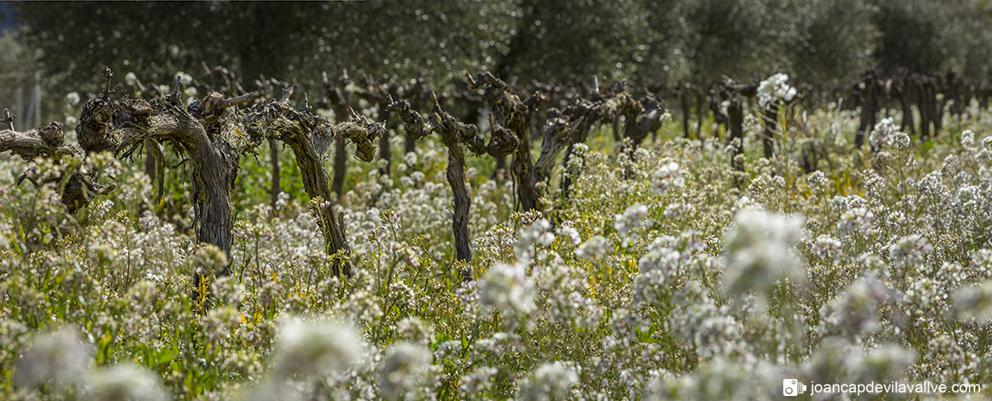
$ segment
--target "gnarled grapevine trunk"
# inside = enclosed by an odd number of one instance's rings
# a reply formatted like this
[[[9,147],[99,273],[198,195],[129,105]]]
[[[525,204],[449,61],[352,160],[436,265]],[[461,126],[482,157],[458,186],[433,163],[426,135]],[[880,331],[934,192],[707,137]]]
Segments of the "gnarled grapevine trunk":
[[[533,112],[543,99],[541,92],[536,93],[525,101],[521,101],[518,97],[510,92],[508,86],[489,72],[485,72],[477,75],[474,80],[468,76],[470,90],[486,86],[483,97],[493,110],[494,126],[507,127],[520,142],[515,150],[513,160],[511,164],[511,172],[515,181],[516,198],[523,211],[540,210],[540,194],[536,187],[537,177],[533,159],[530,153],[531,148],[530,135],[530,120]]]
[[[77,133],[81,144],[88,152],[97,149],[113,149],[127,157],[146,140],[172,143],[191,163],[194,203],[196,242],[212,244],[229,253],[232,243],[233,217],[230,196],[238,170],[241,156],[260,144],[266,138],[282,139],[293,148],[305,178],[306,188],[312,198],[331,199],[321,159],[329,144],[340,135],[358,142],[359,157],[369,161],[374,150],[373,139],[381,132],[381,126],[367,121],[334,125],[311,113],[308,107],[300,110],[290,109],[288,99],[292,92],[290,87],[279,102],[274,100],[259,103],[243,112],[229,107],[251,100],[251,95],[226,100],[219,94],[213,93],[191,104],[188,109],[183,106],[177,91],[149,103],[139,99],[125,99],[115,106],[107,97],[92,100],[86,104]],[[330,207],[322,207],[318,212],[328,254],[347,253],[347,247]],[[226,267],[220,274],[228,274]]]
[[[63,159],[83,156],[77,149],[64,143],[64,134],[62,124],[55,122],[24,132],[15,131],[12,127],[0,130],[0,153],[9,152],[29,161],[39,158],[51,158],[57,163],[61,163]],[[103,186],[96,183],[90,175],[76,171],[71,173],[69,177],[64,177],[60,175],[48,175],[48,181],[44,182],[31,181],[38,185],[66,180],[61,196],[61,201],[67,208],[70,213],[74,213],[81,208],[85,207],[95,195],[105,194],[114,189],[113,185]],[[9,116],[5,121],[9,123],[13,120]],[[22,176],[17,182],[24,180],[27,176]]]
[[[371,161],[374,153],[373,139],[385,129],[383,125],[374,123],[352,112],[353,121],[341,123],[332,126],[322,119],[306,112],[287,109],[278,117],[271,120],[266,128],[273,135],[284,142],[292,149],[301,172],[304,189],[314,202],[314,207],[324,239],[325,250],[328,254],[336,257],[332,268],[336,275],[340,270],[350,277],[351,273],[350,265],[345,258],[350,251],[343,231],[333,211],[333,194],[328,184],[328,177],[323,161],[330,143],[340,138],[350,139],[357,144],[357,156],[364,161]],[[264,107],[257,112],[265,112]]]
[[[437,132],[448,151],[448,164],[446,170],[446,178],[452,189],[454,203],[452,224],[457,260],[467,262],[471,260],[471,253],[468,223],[471,202],[465,182],[465,163],[464,152],[461,145],[465,145],[472,152],[480,155],[487,154],[493,157],[504,157],[519,146],[519,139],[510,131],[494,125],[488,145],[481,137],[477,125],[461,123],[442,109],[436,98],[432,95],[434,106],[428,122],[404,100],[395,101],[389,105],[389,110],[397,112],[404,124],[408,135],[415,139],[423,138],[431,132]],[[466,280],[472,279],[471,272],[465,271],[462,276]]]
[[[855,141],[856,148],[859,148],[864,144],[865,137],[873,128],[877,120],[878,98],[879,89],[877,72],[873,71],[868,71],[863,76],[861,81],[855,85],[855,92],[859,103],[862,108],[860,118],[859,127],[856,132]]]

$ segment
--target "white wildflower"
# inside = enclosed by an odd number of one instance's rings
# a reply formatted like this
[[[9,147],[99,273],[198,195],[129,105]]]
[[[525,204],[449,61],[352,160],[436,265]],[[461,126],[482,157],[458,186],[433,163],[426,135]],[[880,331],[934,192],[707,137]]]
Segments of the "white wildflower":
[[[167,400],[171,398],[161,386],[159,377],[146,368],[128,363],[123,363],[90,376],[87,386],[90,391],[86,399],[98,401],[110,401],[125,400],[140,401]]]
[[[22,387],[35,387],[43,385],[50,380],[59,386],[69,385],[81,379],[85,375],[92,363],[91,356],[92,352],[91,348],[84,340],[80,332],[75,327],[69,326],[54,332],[42,335],[35,340],[18,364],[13,382]]]
[[[670,162],[662,165],[653,173],[652,187],[655,194],[660,195],[665,195],[672,187],[684,187],[685,184],[684,171],[679,168],[679,164],[675,162]]]
[[[664,209],[663,216],[667,219],[677,219],[681,217],[694,211],[695,207],[691,204],[679,202],[670,204]]]
[[[555,241],[555,234],[549,221],[545,219],[540,219],[521,229],[518,234],[518,239],[514,246],[515,253],[520,263],[530,263],[533,256],[534,245],[549,246]]]
[[[852,284],[836,299],[830,303],[826,310],[825,322],[835,330],[842,330],[849,334],[867,334],[876,332],[880,327],[880,312],[885,303],[891,300],[889,292],[881,282],[872,277],[865,277]]]
[[[654,223],[645,218],[648,210],[646,206],[640,203],[636,203],[626,209],[624,213],[615,215],[614,222],[614,227],[623,239],[623,246],[626,247],[638,239],[638,235],[632,233],[634,229],[649,227]]]
[[[546,363],[539,366],[521,382],[516,394],[516,400],[533,401],[544,401],[554,399],[562,399],[570,397],[572,387],[580,383],[576,365],[566,362],[557,361],[553,363]]]
[[[838,229],[841,233],[848,234],[857,232],[865,234],[868,232],[874,219],[874,213],[863,207],[857,207],[846,211],[841,216],[841,220],[838,224]]]
[[[432,360],[432,353],[426,346],[404,342],[392,344],[387,350],[379,374],[379,380],[381,395],[388,400],[406,400],[423,399],[417,395],[427,380]]]
[[[229,258],[225,252],[215,245],[206,243],[202,243],[197,246],[192,259],[193,265],[201,272],[207,274],[219,274],[229,266]]]
[[[815,255],[823,259],[829,260],[838,261],[843,251],[843,244],[837,239],[828,235],[819,235],[816,239],[812,246],[812,250]]]
[[[461,377],[459,387],[459,391],[462,398],[471,400],[480,399],[489,399],[485,395],[491,391],[492,387],[492,379],[498,374],[499,370],[493,367],[485,366],[480,366],[469,373]]]
[[[189,85],[192,83],[193,77],[190,75],[184,72],[177,72],[177,76],[180,81],[183,85]]]
[[[966,149],[970,149],[974,147],[974,132],[970,130],[964,130],[961,134],[961,141],[962,147]]]
[[[573,226],[563,224],[556,229],[556,235],[561,236],[566,239],[574,245],[579,245],[581,242],[581,238],[579,233]]]
[[[927,238],[917,234],[913,234],[901,238],[894,244],[889,247],[889,253],[890,261],[904,263],[910,266],[917,266],[923,263],[924,257],[932,248],[928,243]]]
[[[597,235],[588,239],[575,250],[576,256],[582,259],[589,260],[594,260],[609,254],[611,250],[609,241],[604,236]]]
[[[812,188],[816,191],[820,191],[824,189],[829,184],[829,180],[826,178],[825,174],[821,171],[817,170],[812,173],[807,177],[807,181],[811,188]]]
[[[797,93],[796,89],[790,86],[786,83],[789,79],[788,75],[781,73],[773,75],[767,79],[760,82],[757,92],[757,96],[759,101],[759,105],[764,107],[768,104],[779,100],[790,101],[794,98]]]
[[[275,372],[281,377],[288,377],[297,373],[321,375],[329,375],[341,373],[359,360],[364,353],[364,344],[358,332],[350,326],[343,323],[326,321],[320,322],[308,322],[295,318],[291,318],[280,326],[275,346]]]
[[[76,92],[71,92],[66,95],[66,100],[68,104],[73,106],[78,104],[80,101],[80,95]]]
[[[803,280],[805,271],[801,261],[791,250],[792,246],[801,239],[804,217],[796,215],[784,215],[754,210],[744,210],[736,215],[736,226],[728,232],[725,243],[727,262],[727,270],[724,285],[732,294],[743,295],[752,289],[764,293],[778,280],[782,278],[797,280]]]
[[[981,283],[959,289],[952,294],[953,305],[951,309],[951,315],[960,320],[966,320],[975,319],[983,321],[987,321],[992,320],[992,281],[986,281]]]
[[[521,313],[526,314],[535,310],[535,284],[532,279],[528,277],[525,264],[515,264],[495,263],[478,282],[479,303],[488,311],[496,310],[506,315]]]
[[[893,124],[893,118],[884,118],[875,125],[869,136],[869,143],[873,149],[879,150],[890,146],[896,150],[900,150],[908,148],[911,141],[908,135],[899,131],[897,127]]]

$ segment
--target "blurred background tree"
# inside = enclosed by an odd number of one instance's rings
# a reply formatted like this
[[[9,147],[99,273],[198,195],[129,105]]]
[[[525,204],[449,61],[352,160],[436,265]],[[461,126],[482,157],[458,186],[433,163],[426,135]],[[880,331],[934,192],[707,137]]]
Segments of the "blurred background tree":
[[[346,70],[354,76],[360,69],[372,77],[408,80],[420,74],[436,89],[464,88],[463,73],[489,70],[517,85],[528,87],[535,81],[558,84],[576,77],[626,79],[636,85],[688,80],[702,85],[726,76],[745,82],[777,72],[789,73],[796,82],[837,85],[850,82],[867,68],[880,67],[885,75],[902,68],[917,72],[941,72],[951,67],[969,79],[988,80],[992,43],[992,14],[987,0],[615,0],[459,0],[446,2],[373,0],[362,2],[297,3],[215,2],[72,3],[14,2],[6,6],[17,28],[6,44],[24,48],[13,64],[2,64],[3,71],[41,69],[48,98],[60,98],[70,91],[97,93],[100,83],[99,74],[106,65],[121,74],[134,71],[143,82],[170,83],[178,70],[198,75],[201,62],[228,67],[243,79],[246,90],[254,88],[252,81],[261,75],[298,83],[316,96],[322,71],[334,77]]]
[[[791,44],[785,48],[791,63],[789,70],[797,82],[826,85],[839,85],[852,82],[860,76],[864,70],[874,65],[873,55],[879,38],[878,28],[874,23],[875,8],[863,0],[794,0],[790,12],[794,17],[795,32],[791,39]]]
[[[948,34],[951,22],[948,18],[947,10],[951,8],[933,0],[877,0],[873,2],[877,9],[873,19],[881,34],[879,47],[875,52],[875,58],[878,66],[885,72],[893,72],[902,67],[914,72],[939,72],[949,61],[952,37]],[[966,3],[957,1],[944,4],[964,5]]]

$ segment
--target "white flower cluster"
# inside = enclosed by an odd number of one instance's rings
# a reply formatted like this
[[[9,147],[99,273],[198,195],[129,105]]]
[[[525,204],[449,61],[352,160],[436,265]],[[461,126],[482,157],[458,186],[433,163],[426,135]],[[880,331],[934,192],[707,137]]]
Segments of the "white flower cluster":
[[[648,210],[647,206],[640,203],[636,203],[626,209],[624,213],[615,215],[614,222],[614,227],[623,239],[622,246],[625,248],[633,244],[639,238],[637,234],[631,232],[636,229],[649,227],[654,223],[649,219],[645,219]]]
[[[918,266],[924,262],[924,257],[933,247],[928,243],[927,238],[917,234],[913,234],[901,238],[889,247],[889,256],[892,262],[897,263],[904,264],[911,267]]]
[[[829,182],[825,175],[822,171],[817,170],[812,173],[807,177],[807,181],[810,186],[815,191],[821,191],[826,188]]]
[[[826,333],[847,334],[874,333],[880,328],[881,311],[886,302],[890,302],[892,298],[889,292],[885,287],[883,283],[872,277],[863,277],[851,285],[837,298],[821,309],[821,315],[824,319]]]
[[[576,256],[582,259],[589,260],[594,260],[610,253],[611,249],[610,248],[611,244],[604,236],[597,235],[588,239],[578,247],[575,251]]]
[[[992,320],[992,281],[986,281],[979,284],[962,288],[954,292],[952,296],[953,304],[951,311],[953,316],[960,320],[968,320],[975,319],[983,321],[987,321]]]
[[[516,399],[530,401],[545,401],[555,399],[564,399],[570,397],[572,387],[579,384],[578,368],[572,363],[557,361],[553,363],[545,363],[536,368],[533,372],[523,379],[517,391]]]
[[[80,101],[80,95],[76,92],[71,92],[66,95],[66,99],[67,103],[71,106],[77,105]]]
[[[820,234],[812,245],[811,249],[816,256],[825,260],[838,261],[843,251],[843,243],[830,235]]]
[[[685,186],[684,170],[681,170],[679,164],[674,162],[665,163],[654,171],[652,183],[652,188],[655,194],[660,195],[666,194],[671,188],[676,187],[680,188]]]
[[[869,143],[873,149],[882,149],[890,146],[894,149],[899,150],[905,149],[909,147],[911,140],[907,134],[899,131],[893,123],[892,117],[883,119],[877,123],[869,136]]]
[[[867,234],[871,228],[875,216],[873,212],[863,207],[856,207],[846,211],[841,215],[841,219],[838,225],[838,229],[841,233],[846,234],[856,233]]]
[[[189,85],[192,83],[193,77],[190,75],[184,72],[181,71],[177,73],[177,77],[182,84],[185,85]]]
[[[761,81],[757,90],[757,94],[759,105],[763,107],[780,99],[787,102],[792,100],[797,93],[797,90],[786,83],[789,79],[789,75],[782,73],[778,73],[765,80]]]
[[[54,332],[38,336],[19,363],[13,380],[16,385],[23,388],[42,388],[50,383],[55,386],[50,388],[60,392],[65,391],[72,386],[78,386],[80,399],[103,401],[128,399],[139,401],[156,401],[170,399],[169,393],[162,389],[158,376],[146,369],[127,362],[104,368],[93,368],[92,349],[77,328],[69,326]]]
[[[280,326],[275,347],[275,358],[276,371],[280,378],[287,378],[297,374],[338,375],[363,357],[364,344],[360,335],[355,329],[346,324],[326,321],[320,322],[308,322],[295,318],[291,318]]]
[[[429,374],[432,360],[432,351],[424,345],[400,342],[392,345],[388,348],[380,372],[380,391],[384,399],[391,400],[411,400],[422,399],[426,395],[423,391]]]
[[[961,134],[961,143],[963,148],[968,149],[973,149],[975,141],[974,143],[975,136],[973,130],[964,130]]]
[[[552,229],[551,223],[545,219],[540,219],[535,221],[528,226],[521,229],[518,235],[518,239],[514,247],[518,262],[522,264],[529,264],[532,260],[534,256],[534,248],[536,245],[545,246],[550,246],[555,240],[556,236]]]
[[[133,72],[128,72],[125,76],[125,81],[128,86],[132,86],[136,84],[137,80],[137,75]]]
[[[801,260],[790,249],[801,239],[804,220],[802,216],[778,214],[755,210],[745,210],[738,213],[735,219],[736,226],[728,232],[725,241],[727,264],[727,273],[723,283],[730,293],[741,296],[753,290],[763,294],[780,279],[787,278],[800,281],[804,279],[805,271]]]
[[[535,284],[532,279],[527,276],[526,265],[498,263],[491,267],[478,283],[479,303],[488,311],[499,311],[505,315],[526,314],[535,310]]]

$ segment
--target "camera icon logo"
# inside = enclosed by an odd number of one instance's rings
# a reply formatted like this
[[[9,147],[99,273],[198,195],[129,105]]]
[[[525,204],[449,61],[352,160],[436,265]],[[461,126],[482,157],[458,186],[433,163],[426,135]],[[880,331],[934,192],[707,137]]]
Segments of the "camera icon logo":
[[[783,396],[796,396],[803,393],[807,390],[807,386],[803,383],[801,383],[796,379],[783,379]]]

